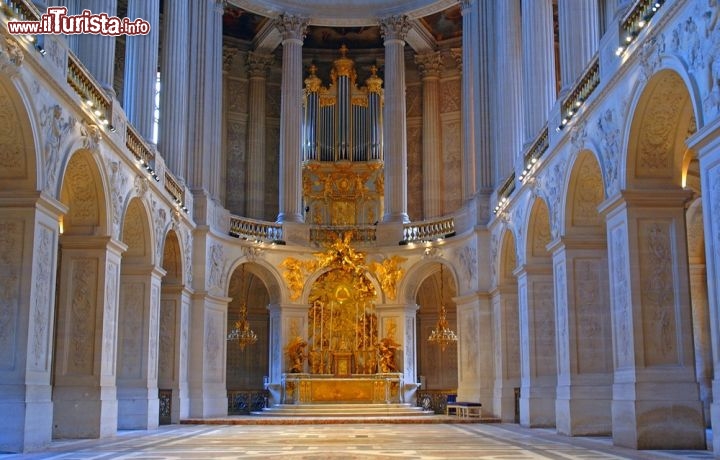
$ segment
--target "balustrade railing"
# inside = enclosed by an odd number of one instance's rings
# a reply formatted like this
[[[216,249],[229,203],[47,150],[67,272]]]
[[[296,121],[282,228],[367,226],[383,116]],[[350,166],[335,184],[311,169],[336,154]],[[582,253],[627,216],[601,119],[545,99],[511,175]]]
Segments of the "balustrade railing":
[[[282,225],[277,223],[273,223],[235,216],[230,216],[230,230],[229,234],[234,237],[253,241],[268,242],[282,242],[283,234]]]
[[[557,128],[561,131],[592,93],[596,89],[600,82],[600,77],[599,60],[597,54],[587,68],[577,83],[570,92],[568,96],[563,101],[561,108],[561,114],[562,118],[560,126]]]
[[[636,37],[663,5],[666,0],[637,0],[627,13],[623,18],[620,24],[621,33],[620,38],[621,43],[616,53],[618,55],[622,54],[626,48]]]
[[[99,85],[75,55],[68,53],[67,82],[71,87],[80,97],[82,101],[103,125],[109,125],[111,117],[112,100]]]
[[[403,243],[407,244],[413,242],[430,241],[453,236],[455,235],[455,223],[453,217],[431,220],[404,224],[403,231]]]
[[[22,21],[38,21],[41,15],[38,9],[31,2],[23,0],[5,0],[0,2],[0,6],[3,12],[8,16],[16,18]]]

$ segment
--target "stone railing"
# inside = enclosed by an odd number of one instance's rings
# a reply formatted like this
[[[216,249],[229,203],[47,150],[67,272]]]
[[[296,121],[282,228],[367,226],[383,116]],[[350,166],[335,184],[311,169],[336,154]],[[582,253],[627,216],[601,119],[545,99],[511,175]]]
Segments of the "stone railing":
[[[277,243],[283,241],[283,232],[282,225],[277,223],[273,223],[236,216],[230,216],[230,229],[229,234],[234,237],[251,241],[268,242],[273,242]]]
[[[600,83],[600,73],[598,56],[596,55],[569,94],[563,101],[561,107],[561,113],[562,119],[558,130],[562,130],[585,102]]]
[[[455,223],[453,217],[446,217],[438,219],[411,223],[403,225],[403,239],[400,244],[405,244],[415,242],[430,241],[450,237],[455,235]]]
[[[359,225],[355,226],[311,226],[310,231],[310,241],[317,245],[322,245],[329,244],[344,236],[347,232],[351,234],[351,241],[354,243],[372,243],[376,241],[376,226],[372,225]]]
[[[619,56],[626,50],[628,45],[633,42],[642,29],[646,27],[648,23],[666,1],[664,0],[637,0],[633,6],[623,18],[620,24],[620,43],[616,53]]]
[[[99,85],[87,70],[81,63],[78,58],[71,53],[68,53],[67,81],[70,86],[80,97],[83,102],[95,116],[103,126],[108,126],[110,123],[112,108],[112,100]]]
[[[0,1],[0,5],[1,11],[10,17],[16,18],[21,21],[38,21],[41,15],[39,11],[32,2],[21,0],[7,0],[3,1]]]

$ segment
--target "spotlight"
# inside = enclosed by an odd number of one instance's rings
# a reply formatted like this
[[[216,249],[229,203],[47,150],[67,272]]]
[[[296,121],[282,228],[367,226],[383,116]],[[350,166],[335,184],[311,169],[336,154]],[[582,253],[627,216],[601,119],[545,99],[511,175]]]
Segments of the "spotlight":
[[[624,52],[625,48],[623,46],[619,46],[615,53],[617,57],[618,56],[619,56]]]

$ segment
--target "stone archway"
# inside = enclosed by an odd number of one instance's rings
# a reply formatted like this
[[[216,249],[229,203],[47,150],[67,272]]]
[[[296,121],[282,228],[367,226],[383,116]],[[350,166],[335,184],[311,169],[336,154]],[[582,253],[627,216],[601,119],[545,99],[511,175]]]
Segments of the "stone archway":
[[[53,398],[53,436],[60,438],[89,438],[115,435],[117,429],[117,399],[107,397],[116,393],[116,358],[115,354],[121,254],[127,247],[109,236],[108,203],[100,168],[92,153],[82,150],[74,153],[68,162],[61,186],[61,200],[68,210],[61,223],[59,282],[57,302]]]

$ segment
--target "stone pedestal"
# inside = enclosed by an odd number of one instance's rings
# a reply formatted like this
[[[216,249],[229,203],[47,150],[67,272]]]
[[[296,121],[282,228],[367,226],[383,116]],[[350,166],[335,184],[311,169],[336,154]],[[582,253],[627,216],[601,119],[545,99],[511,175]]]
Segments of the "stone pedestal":
[[[489,298],[473,294],[454,298],[457,306],[458,364],[458,401],[477,402],[488,405],[493,398],[493,371],[494,357],[492,349],[492,334],[483,334],[482,331],[489,331],[492,327],[492,317]],[[456,325],[449,325],[454,329]]]
[[[158,388],[172,390],[170,423],[179,423],[180,419],[188,417],[189,413],[188,388],[188,339],[190,319],[191,291],[181,285],[162,285],[160,308],[160,330],[158,368]]]
[[[703,414],[695,375],[691,311],[690,306],[684,205],[690,197],[690,192],[683,190],[649,190],[645,191],[624,191],[608,199],[600,207],[606,218],[607,226],[614,347],[614,376],[612,414],[612,431],[614,444],[637,449],[703,449],[705,445]]]
[[[493,341],[495,376],[493,391],[493,414],[501,419],[501,421],[511,423],[515,421],[516,412],[515,401],[515,389],[520,387],[520,358],[517,286],[499,288],[491,293],[491,299],[493,323]]]

